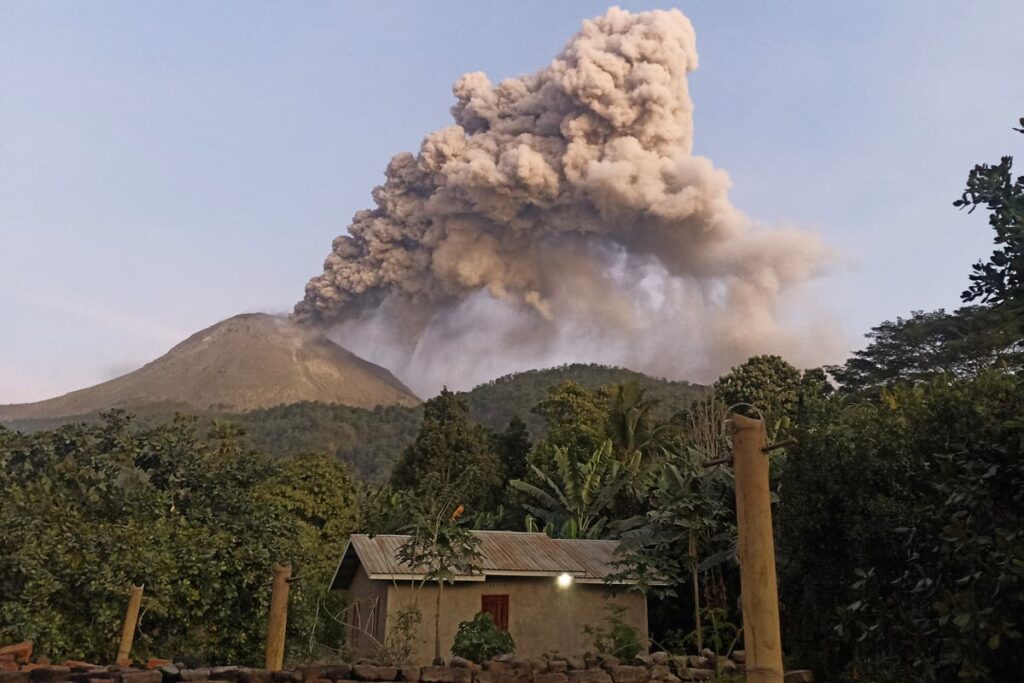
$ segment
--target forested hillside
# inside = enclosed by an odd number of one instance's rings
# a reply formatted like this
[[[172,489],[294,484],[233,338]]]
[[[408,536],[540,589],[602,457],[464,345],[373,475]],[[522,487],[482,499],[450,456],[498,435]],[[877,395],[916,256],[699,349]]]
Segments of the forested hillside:
[[[419,427],[422,416],[422,407],[392,406],[364,409],[318,403],[298,403],[224,417],[242,427],[253,446],[272,457],[280,458],[306,452],[331,454],[348,464],[356,475],[363,479],[377,481],[386,479],[399,453],[411,443]]]
[[[673,381],[649,376],[623,368],[580,363],[511,374],[481,385],[464,394],[472,419],[493,429],[503,429],[512,417],[517,415],[525,421],[535,437],[544,430],[544,420],[532,411],[547,395],[550,388],[567,381],[572,381],[587,389],[595,389],[606,385],[633,382],[646,391],[648,397],[656,402],[654,409],[655,414],[662,417],[684,410],[696,399],[705,393],[706,387],[682,381]]]
[[[350,466],[355,474],[364,480],[381,481],[387,478],[397,457],[413,440],[422,418],[422,406],[390,405],[368,409],[316,402],[301,402],[237,414],[219,413],[208,417],[234,422],[242,427],[252,445],[270,457],[283,457],[303,453],[330,453]],[[705,391],[703,386],[655,378],[626,369],[592,364],[572,364],[554,368],[511,374],[457,395],[468,402],[473,420],[495,431],[503,430],[515,415],[524,420],[535,439],[545,430],[543,419],[531,410],[545,398],[550,388],[570,380],[588,389],[630,381],[647,390],[649,397],[656,400],[655,413],[663,416],[682,410]],[[97,424],[100,420],[99,412],[64,420],[56,419],[16,421],[6,423],[8,427],[30,432],[53,429],[69,423]],[[141,426],[155,426],[172,418],[175,411],[148,410],[135,416],[135,423]]]
[[[356,474],[364,479],[379,481],[386,478],[398,456],[414,439],[422,418],[422,407],[388,406],[370,410],[318,403],[299,403],[224,417],[241,424],[255,447],[276,458],[304,452],[330,452],[351,466]],[[636,382],[655,403],[655,413],[662,417],[683,410],[704,393],[705,387],[684,382],[675,382],[652,377],[626,369],[590,364],[573,364],[554,368],[511,374],[457,395],[468,403],[471,420],[495,431],[504,430],[512,418],[518,416],[526,423],[532,437],[537,438],[545,432],[545,419],[532,411],[547,395],[550,389],[567,381],[572,381],[587,389],[625,382]]]

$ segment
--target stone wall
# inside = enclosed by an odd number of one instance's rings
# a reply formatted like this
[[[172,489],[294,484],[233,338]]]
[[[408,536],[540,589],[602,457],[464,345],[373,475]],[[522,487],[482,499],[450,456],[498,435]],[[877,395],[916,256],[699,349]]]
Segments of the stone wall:
[[[445,666],[389,666],[364,660],[355,664],[310,665],[291,670],[272,672],[261,669],[233,666],[191,668],[161,660],[151,660],[147,668],[93,665],[85,662],[66,662],[60,666],[42,662],[19,661],[0,667],[0,683],[528,683],[681,683],[685,681],[744,681],[744,655],[739,650],[727,658],[717,658],[706,650],[704,656],[671,656],[663,652],[640,656],[628,662],[606,655],[556,658],[516,659],[510,656],[499,657],[480,665],[455,657]],[[809,670],[786,673],[785,683],[805,683],[814,680]]]

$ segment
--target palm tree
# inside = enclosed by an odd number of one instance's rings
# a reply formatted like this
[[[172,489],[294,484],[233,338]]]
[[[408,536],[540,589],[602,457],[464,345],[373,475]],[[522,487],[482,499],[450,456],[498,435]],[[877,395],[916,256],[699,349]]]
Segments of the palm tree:
[[[638,452],[645,463],[650,461],[659,454],[673,430],[670,423],[656,420],[654,412],[659,400],[646,397],[646,390],[635,381],[619,383],[610,388],[609,399],[608,431],[623,460]]]

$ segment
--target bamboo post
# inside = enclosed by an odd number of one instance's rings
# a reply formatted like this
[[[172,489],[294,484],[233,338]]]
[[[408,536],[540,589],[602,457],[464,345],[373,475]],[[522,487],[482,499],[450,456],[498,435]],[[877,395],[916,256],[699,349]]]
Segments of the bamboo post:
[[[762,421],[735,414],[730,417],[732,423],[740,570],[747,683],[782,683],[783,671],[775,558],[772,527],[768,461],[764,429]]]
[[[272,592],[269,616],[266,647],[265,668],[270,671],[280,671],[283,667],[289,586],[291,574],[291,564],[282,565],[275,563],[273,567],[273,575]]]
[[[116,663],[121,666],[129,666],[132,662],[130,654],[137,625],[139,612],[144,589],[144,586],[136,586],[132,585],[131,592],[124,620],[120,644],[117,656]]]

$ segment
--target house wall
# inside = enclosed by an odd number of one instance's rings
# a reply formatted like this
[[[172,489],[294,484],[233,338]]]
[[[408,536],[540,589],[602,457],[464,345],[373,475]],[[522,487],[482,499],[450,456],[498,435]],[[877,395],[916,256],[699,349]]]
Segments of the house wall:
[[[608,616],[606,606],[610,603],[625,608],[621,619],[638,630],[645,646],[648,638],[646,600],[642,593],[598,584],[573,583],[569,588],[559,588],[554,577],[490,577],[484,582],[461,582],[444,586],[441,608],[441,639],[442,657],[448,660],[458,626],[461,622],[470,620],[481,610],[481,595],[509,595],[509,631],[515,641],[517,658],[534,658],[553,651],[566,655],[581,654],[594,648],[591,640],[582,630],[589,624],[600,625]],[[406,582],[398,584],[387,584],[389,616],[406,604],[416,602],[423,614],[423,623],[415,647],[414,664],[429,664],[434,656],[434,622],[437,586],[429,583],[417,588]]]
[[[371,580],[363,567],[359,566],[348,589],[350,603],[346,611],[346,622],[348,626],[348,645],[356,653],[362,656],[372,656],[378,643],[383,642],[386,630],[388,603],[388,587],[386,582]]]

